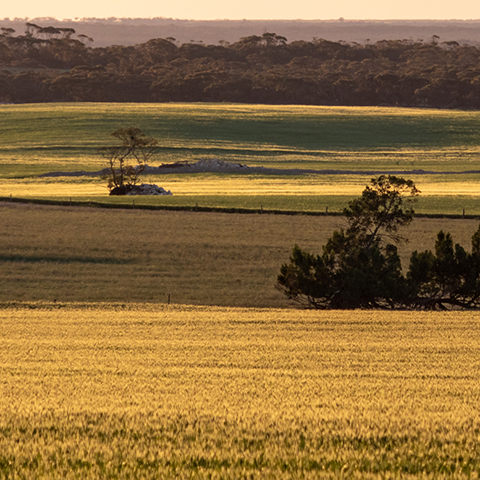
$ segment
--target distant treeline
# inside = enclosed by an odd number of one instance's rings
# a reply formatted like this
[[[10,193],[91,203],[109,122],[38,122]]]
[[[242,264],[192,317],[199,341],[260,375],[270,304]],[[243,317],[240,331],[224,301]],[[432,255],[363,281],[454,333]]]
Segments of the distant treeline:
[[[441,42],[435,35],[428,42],[408,40],[386,40],[368,44],[334,42],[316,38],[311,41],[294,41],[289,43],[285,37],[272,33],[245,37],[234,43],[221,42],[217,45],[207,45],[197,42],[178,45],[174,38],[157,38],[135,46],[115,46],[92,48],[90,38],[70,28],[44,27],[29,23],[24,34],[18,36],[12,28],[2,28],[0,36],[0,103],[65,102],[229,102],[283,104],[394,106],[480,109],[480,49],[471,45],[461,45],[455,41]]]

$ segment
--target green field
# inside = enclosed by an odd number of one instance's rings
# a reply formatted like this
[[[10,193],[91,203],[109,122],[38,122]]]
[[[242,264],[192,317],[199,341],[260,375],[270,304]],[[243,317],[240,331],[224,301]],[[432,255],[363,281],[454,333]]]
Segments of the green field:
[[[151,165],[181,161],[194,162],[202,158],[212,158],[254,166],[359,171],[401,171],[424,170],[436,172],[459,172],[480,169],[480,112],[387,108],[278,106],[214,104],[41,104],[37,105],[0,105],[0,196],[70,199],[109,202],[104,181],[87,177],[36,178],[37,174],[55,171],[95,171],[107,166],[97,152],[99,147],[111,144],[110,133],[121,127],[136,126],[160,141],[159,153]],[[142,200],[160,205],[209,206],[290,210],[321,210],[341,211],[347,201],[360,193],[373,175],[310,175],[301,177],[256,175],[195,174],[154,176],[146,179],[172,190],[175,198]],[[480,174],[411,175],[422,192],[417,211],[424,213],[469,214],[480,215]]]
[[[2,304],[0,355],[0,478],[50,479],[151,478],[175,479],[246,478],[279,479],[301,478],[406,479],[475,479],[480,472],[480,376],[479,351],[480,319],[477,313],[442,313],[317,312],[146,305],[125,307],[110,305],[26,304],[15,307]]]
[[[446,167],[456,170],[478,163],[479,147],[480,113],[474,112],[386,108],[278,106],[220,104],[43,104],[37,105],[1,105],[2,127],[0,138],[2,163],[17,162],[25,163],[54,162],[63,165],[97,165],[101,163],[96,154],[97,149],[109,142],[109,134],[120,127],[135,125],[161,141],[160,161],[189,160],[193,158],[214,156],[231,161],[239,161],[254,165],[296,166],[300,163],[309,168],[345,168],[360,169],[398,166],[430,169]]]

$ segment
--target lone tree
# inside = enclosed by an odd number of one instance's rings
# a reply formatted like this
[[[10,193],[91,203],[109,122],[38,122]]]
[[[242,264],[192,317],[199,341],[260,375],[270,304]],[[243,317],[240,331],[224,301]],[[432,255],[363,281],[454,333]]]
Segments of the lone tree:
[[[109,163],[108,187],[110,191],[110,195],[125,195],[129,191],[137,184],[139,177],[144,171],[147,165],[148,160],[154,155],[157,149],[158,141],[151,137],[147,137],[138,127],[131,127],[126,129],[122,128],[115,131],[111,135],[119,140],[122,144],[114,146],[101,148],[99,151],[101,155],[107,159]]]
[[[290,298],[314,308],[403,308],[433,310],[464,309],[480,308],[480,226],[472,236],[471,253],[454,243],[451,235],[442,231],[438,233],[434,251],[412,252],[407,276],[403,276],[396,245],[384,241],[389,239],[396,243],[406,240],[397,233],[398,228],[412,222],[414,212],[411,203],[419,193],[412,181],[396,177],[381,175],[365,188],[361,197],[350,202],[344,211],[348,224],[347,230],[334,231],[332,236],[323,247],[322,255],[313,255],[295,246],[289,263],[282,265],[276,286]]]
[[[335,231],[323,249],[322,255],[312,255],[295,246],[289,263],[282,266],[276,286],[290,298],[315,308],[393,308],[408,301],[409,295],[408,285],[401,272],[401,265],[396,245],[384,242],[386,238],[398,243],[404,239],[397,232],[398,228],[412,222],[414,212],[411,202],[419,192],[412,181],[394,176],[383,175],[371,181],[371,186],[366,187],[361,197],[350,202],[344,210],[348,225],[346,230]]]

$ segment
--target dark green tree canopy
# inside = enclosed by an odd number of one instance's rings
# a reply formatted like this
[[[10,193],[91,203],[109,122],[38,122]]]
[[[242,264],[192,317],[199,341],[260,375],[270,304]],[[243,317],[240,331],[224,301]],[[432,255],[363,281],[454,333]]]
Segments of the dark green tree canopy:
[[[413,209],[410,203],[419,192],[412,181],[393,176],[383,175],[371,181],[371,185],[365,188],[361,197],[350,202],[344,212],[348,226],[345,230],[334,231],[332,236],[323,247],[322,255],[313,256],[295,246],[290,263],[282,266],[277,285],[288,297],[317,308],[393,308],[407,296],[406,284],[401,272],[401,265],[396,246],[392,244],[385,244],[384,238],[389,238],[398,243],[403,238],[397,233],[398,227],[408,225],[413,219]]]
[[[416,251],[412,254],[407,277],[411,289],[413,306],[417,308],[444,310],[454,308],[480,308],[480,253],[479,248],[480,226],[472,237],[472,247],[471,252],[467,252],[461,245],[454,243],[451,235],[442,231],[438,233],[434,251],[428,250],[420,253]]]
[[[403,275],[396,244],[405,240],[398,232],[399,228],[412,222],[414,212],[412,204],[419,192],[412,181],[392,176],[381,175],[365,188],[361,197],[350,202],[344,212],[348,225],[345,230],[334,231],[331,237],[323,247],[321,255],[312,255],[295,245],[289,263],[282,265],[276,286],[289,297],[308,307],[349,309],[354,308],[406,308],[427,309],[472,308],[480,307],[480,228],[472,237],[472,253],[466,252],[459,244],[454,245],[450,233],[439,232],[435,246],[435,251],[413,252],[407,276]],[[394,243],[385,243],[389,239]]]
[[[0,91],[0,102],[40,102],[63,101],[138,102],[184,101],[330,105],[390,105],[395,106],[480,109],[480,48],[454,41],[388,40],[365,44],[327,41],[318,37],[308,41],[289,41],[284,37],[271,32],[245,37],[232,44],[209,45],[200,43],[177,44],[172,38],[150,40],[140,45],[115,45],[99,48],[91,47],[92,38],[69,29],[26,23],[26,32],[22,35],[0,25],[0,84],[6,85]],[[32,69],[28,73],[36,78],[31,82],[22,74],[26,66]],[[17,65],[23,66],[19,73]]]
[[[390,175],[382,175],[371,181],[371,185],[365,188],[361,197],[350,202],[344,210],[349,226],[348,230],[360,241],[366,242],[367,247],[376,241],[382,241],[382,237],[385,236],[397,242],[403,238],[396,235],[399,227],[407,225],[412,221],[414,212],[412,203],[414,198],[419,192],[412,181]]]

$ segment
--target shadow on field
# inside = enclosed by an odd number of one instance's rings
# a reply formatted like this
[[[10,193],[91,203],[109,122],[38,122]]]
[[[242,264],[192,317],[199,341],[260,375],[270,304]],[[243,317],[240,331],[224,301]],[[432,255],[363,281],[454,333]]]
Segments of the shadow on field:
[[[113,264],[117,265],[134,263],[132,259],[123,259],[111,257],[96,257],[74,256],[46,256],[24,255],[12,254],[14,255],[0,255],[0,261],[11,262],[34,263],[47,263],[68,264],[73,263],[96,264]]]

